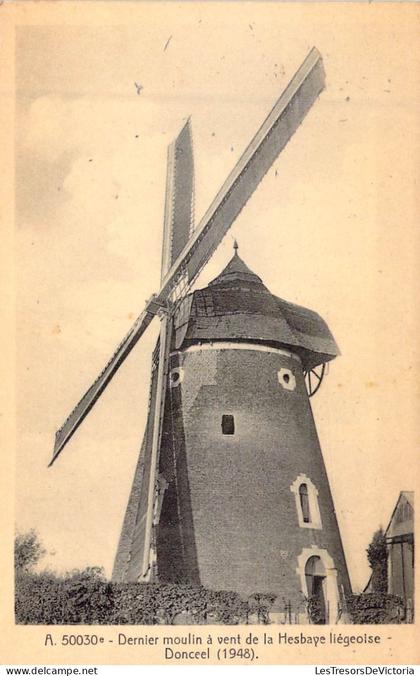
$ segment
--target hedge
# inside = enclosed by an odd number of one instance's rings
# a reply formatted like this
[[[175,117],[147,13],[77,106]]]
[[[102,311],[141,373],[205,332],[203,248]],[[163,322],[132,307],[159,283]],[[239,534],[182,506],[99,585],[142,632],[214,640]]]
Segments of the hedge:
[[[374,593],[366,593],[358,595],[353,595],[347,598],[347,606],[351,619],[354,624],[394,624],[399,623],[405,619],[405,607],[401,598],[394,595],[376,592]]]
[[[123,583],[112,583],[105,580],[99,569],[88,569],[84,571],[75,571],[61,578],[49,572],[40,573],[18,572],[16,578],[15,620],[19,624],[139,624],[143,625],[158,624],[173,624],[183,613],[189,615],[189,622],[195,624],[245,624],[251,614],[257,614],[261,622],[268,622],[269,610],[276,597],[272,594],[255,594],[245,601],[234,591],[217,591],[184,585]]]

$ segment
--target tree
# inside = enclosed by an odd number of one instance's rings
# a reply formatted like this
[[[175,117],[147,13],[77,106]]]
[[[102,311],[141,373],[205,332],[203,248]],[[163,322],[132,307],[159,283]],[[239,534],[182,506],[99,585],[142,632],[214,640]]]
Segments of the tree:
[[[33,529],[25,533],[17,533],[15,538],[14,551],[15,568],[17,572],[30,572],[36,565],[45,553],[45,549],[43,547],[35,530]]]
[[[382,528],[381,528],[374,533],[371,543],[367,549],[367,556],[372,572],[371,581],[372,591],[387,594],[387,553],[386,538]]]

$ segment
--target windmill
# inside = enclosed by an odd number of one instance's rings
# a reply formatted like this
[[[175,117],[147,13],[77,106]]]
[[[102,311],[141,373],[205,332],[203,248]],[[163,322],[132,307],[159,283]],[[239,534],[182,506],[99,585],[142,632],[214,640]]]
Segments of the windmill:
[[[290,444],[302,435],[305,472],[297,474],[294,484],[286,487],[295,494],[298,532],[295,546],[281,549],[274,557],[282,560],[295,577],[290,594],[298,595],[296,581],[306,595],[317,594],[329,604],[338,604],[337,567],[340,585],[349,588],[348,576],[327,479],[308,401],[321,384],[327,362],[339,353],[325,322],[314,313],[274,298],[239,257],[236,245],[234,257],[223,273],[202,292],[188,293],[198,276],[272,164],[290,139],[325,86],[322,56],[313,48],[284,91],[229,175],[197,226],[193,227],[193,160],[190,119],[185,125],[174,143],[169,147],[160,290],[148,300],[144,309],[103,370],[56,434],[52,465],[155,316],[160,318],[160,334],[153,356],[148,420],[114,566],[113,579],[143,581],[157,579],[222,585],[217,573],[224,564],[217,560],[217,552],[227,548],[216,524],[203,519],[203,505],[209,490],[217,493],[217,482],[209,489],[209,475],[202,482],[203,468],[194,477],[194,458],[184,451],[192,425],[183,427],[182,412],[187,405],[188,388],[184,391],[184,376],[189,373],[187,361],[205,353],[204,362],[194,365],[194,372],[215,366],[209,346],[216,345],[222,360],[231,357],[226,373],[234,374],[229,391],[235,392],[235,359],[239,354],[257,351],[260,359],[276,358],[275,372],[281,395],[296,390],[302,402],[302,410],[291,425],[283,418],[284,429],[293,429]],[[266,318],[267,332],[247,326],[218,334],[200,333],[197,322],[191,317],[203,317],[203,324],[218,313],[214,305],[230,298],[234,304],[233,315],[242,316],[238,308],[245,298],[256,307],[261,300],[265,310],[254,310]],[[232,564],[234,568],[231,587],[246,591],[239,559],[248,557],[247,569],[252,579],[253,554],[239,537]],[[236,442],[234,405],[225,391],[222,397],[230,410],[220,416],[223,438],[217,446],[220,451],[229,438]],[[327,543],[334,556],[323,545],[318,489],[329,519]],[[237,530],[234,520],[244,496],[236,496],[226,533]],[[277,571],[258,578],[276,586],[280,567]],[[203,409],[196,406],[193,420],[195,428],[203,418]],[[315,463],[319,487],[306,474]],[[195,451],[204,439],[203,434],[193,431]],[[302,551],[293,567],[291,550],[299,546]],[[243,472],[249,482],[253,470],[249,464]],[[309,436],[305,441],[299,428],[300,422]],[[225,494],[221,501],[225,506],[229,512],[229,499]],[[248,306],[244,312],[251,322],[252,312]],[[237,368],[254,369],[255,359],[249,367],[239,364]],[[207,413],[213,406],[211,398],[205,405]],[[201,545],[207,538],[212,543],[210,548]],[[206,538],[209,528],[215,537]],[[258,500],[255,509],[263,507]]]

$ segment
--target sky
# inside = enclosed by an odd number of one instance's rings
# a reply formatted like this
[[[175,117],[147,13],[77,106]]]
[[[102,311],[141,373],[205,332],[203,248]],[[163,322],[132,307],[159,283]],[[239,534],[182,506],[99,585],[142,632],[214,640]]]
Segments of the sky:
[[[159,284],[167,147],[191,114],[195,160],[195,210],[197,222],[263,120],[313,44],[323,56],[328,86],[272,167],[199,278],[196,289],[206,285],[231,260],[234,237],[238,240],[240,255],[274,294],[317,311],[328,323],[342,351],[312,403],[354,590],[362,589],[369,577],[365,550],[378,526],[386,527],[400,490],[414,490],[418,477],[419,422],[417,272],[420,244],[418,222],[420,58],[412,47],[418,41],[420,9],[414,5],[336,4],[204,3],[123,5],[117,15],[75,11],[65,24],[19,26],[16,35],[17,458],[16,465],[16,525],[20,531],[36,528],[48,552],[43,564],[59,571],[98,564],[111,571],[146,418],[151,354],[159,327],[155,320],[52,468],[46,469],[52,453],[55,432],[85,392]]]

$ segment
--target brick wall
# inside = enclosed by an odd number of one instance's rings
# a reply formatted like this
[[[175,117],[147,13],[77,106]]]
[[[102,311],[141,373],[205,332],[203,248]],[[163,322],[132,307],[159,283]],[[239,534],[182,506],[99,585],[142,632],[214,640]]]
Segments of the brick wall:
[[[221,350],[186,351],[174,357],[171,367],[182,365],[184,378],[179,386],[170,388],[171,424],[167,429],[164,442],[166,453],[173,453],[173,463],[163,461],[165,450],[161,457],[161,471],[170,465],[169,486],[163,505],[158,535],[158,569],[161,580],[175,581],[180,572],[188,570],[192,581],[210,588],[234,590],[246,594],[257,592],[273,592],[297,604],[302,598],[300,577],[296,572],[297,558],[303,549],[314,545],[329,552],[336,566],[338,587],[349,591],[350,586],[332,499],[300,363],[286,355],[249,349]],[[299,474],[306,474],[316,486],[323,529],[300,528],[294,495],[289,488]],[[279,384],[278,371],[282,368],[290,369],[296,378],[296,389],[286,390]],[[235,435],[222,435],[221,421],[224,414],[234,415]]]

